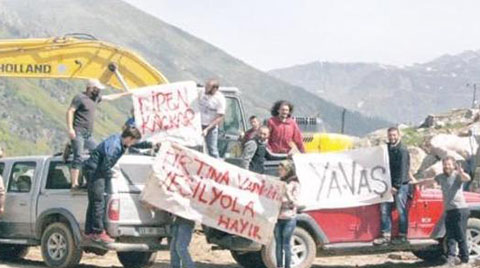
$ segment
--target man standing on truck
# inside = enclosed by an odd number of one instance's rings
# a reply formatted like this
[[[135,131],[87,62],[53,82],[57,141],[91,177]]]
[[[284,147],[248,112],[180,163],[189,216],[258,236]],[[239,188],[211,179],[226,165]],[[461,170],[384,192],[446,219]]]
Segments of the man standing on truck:
[[[112,94],[104,96],[100,96],[100,90],[105,89],[105,86],[96,79],[89,79],[87,85],[85,92],[79,94],[74,97],[66,114],[66,118],[68,134],[71,141],[71,148],[73,152],[73,160],[71,166],[71,181],[72,183],[71,190],[75,191],[79,189],[78,177],[81,166],[81,159],[84,149],[91,151],[95,148],[95,143],[92,136],[94,124],[94,118],[97,104],[102,101],[107,101],[114,100],[127,95],[131,95],[131,92],[125,92],[116,94]],[[70,153],[66,153],[63,157],[67,158]]]
[[[408,225],[408,217],[407,204],[410,186],[409,187],[410,178],[409,174],[410,164],[410,157],[406,146],[402,145],[399,128],[395,127],[391,127],[387,130],[388,144],[388,150],[390,171],[392,188],[392,194],[394,197],[394,201],[399,217],[399,229],[398,238],[391,242],[395,244],[401,244],[408,243],[407,237]],[[380,204],[381,214],[381,237],[374,240],[374,245],[384,245],[390,242],[391,237],[392,223],[391,216],[393,203],[389,202]]]
[[[272,153],[289,155],[296,152],[304,153],[305,151],[303,143],[303,136],[296,122],[291,117],[293,110],[293,105],[287,101],[282,100],[275,102],[271,110],[272,117],[267,121],[267,125],[270,130],[270,138],[268,142],[268,146]]]
[[[84,162],[83,169],[87,179],[88,193],[88,206],[86,214],[85,234],[89,239],[100,242],[110,243],[115,241],[106,232],[104,228],[105,202],[104,195],[112,177],[112,168],[129,147],[135,145],[141,138],[141,133],[136,127],[127,127],[121,134],[112,135],[99,144],[91,153],[89,158]],[[150,143],[144,143],[144,147],[151,147]]]
[[[219,158],[218,145],[218,127],[224,118],[225,114],[226,106],[226,102],[225,98],[221,92],[219,92],[219,84],[218,80],[211,79],[206,82],[205,87],[205,91],[201,93],[199,103],[200,107],[202,130],[202,134],[205,138],[206,143],[208,152],[209,155],[215,158]]]

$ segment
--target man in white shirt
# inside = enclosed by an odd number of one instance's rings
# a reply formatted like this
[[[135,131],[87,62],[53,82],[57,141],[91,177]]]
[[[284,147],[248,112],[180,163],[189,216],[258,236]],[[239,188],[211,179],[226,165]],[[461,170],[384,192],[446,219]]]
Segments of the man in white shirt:
[[[201,93],[199,102],[200,106],[202,130],[202,135],[205,137],[208,153],[211,157],[219,158],[218,145],[218,126],[222,121],[225,115],[226,103],[225,98],[222,93],[218,91],[219,87],[219,80],[211,79],[206,82],[205,87],[205,91]]]

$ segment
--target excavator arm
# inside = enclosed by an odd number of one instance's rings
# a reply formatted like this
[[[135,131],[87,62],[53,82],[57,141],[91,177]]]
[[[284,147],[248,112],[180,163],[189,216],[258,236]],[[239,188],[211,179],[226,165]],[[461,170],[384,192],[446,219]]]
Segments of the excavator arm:
[[[157,69],[148,63],[140,56],[126,49],[91,38],[83,39],[68,36],[59,38],[33,39],[0,40],[0,77],[35,78],[91,79],[96,78],[105,84],[117,89],[130,89],[166,83],[169,81]]]

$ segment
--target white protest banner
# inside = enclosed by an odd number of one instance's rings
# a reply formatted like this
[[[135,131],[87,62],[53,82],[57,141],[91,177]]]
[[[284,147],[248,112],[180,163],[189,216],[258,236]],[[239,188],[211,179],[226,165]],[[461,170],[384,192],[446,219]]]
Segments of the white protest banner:
[[[329,153],[305,154],[295,154],[293,157],[295,164],[297,173],[302,189],[300,203],[306,206],[307,210],[326,208],[337,208],[354,207],[393,201],[391,190],[391,183],[388,158],[388,152],[386,146],[376,146],[378,147],[364,148],[345,152]]]
[[[153,173],[147,181],[141,196],[143,201],[158,208],[188,219],[200,222],[208,226],[253,240],[263,244],[269,243],[273,236],[273,230],[278,216],[281,203],[281,198],[285,190],[285,184],[278,179],[265,175],[257,174],[176,144],[166,142],[162,144],[153,166]]]
[[[141,131],[143,138],[156,142],[168,139],[187,146],[197,146],[203,144],[203,138],[201,134],[201,130],[200,115],[198,105],[198,91],[195,82],[190,81],[188,82],[180,82],[147,87],[133,91],[133,101],[135,121],[136,127]]]

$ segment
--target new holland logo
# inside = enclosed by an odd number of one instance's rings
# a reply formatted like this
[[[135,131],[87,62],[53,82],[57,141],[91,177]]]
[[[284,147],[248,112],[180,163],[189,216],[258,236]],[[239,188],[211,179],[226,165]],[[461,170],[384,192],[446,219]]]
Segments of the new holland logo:
[[[52,69],[51,65],[47,64],[10,64],[6,63],[8,64],[0,64],[0,73],[10,73],[37,74],[35,73],[43,74],[47,74],[51,73]]]

